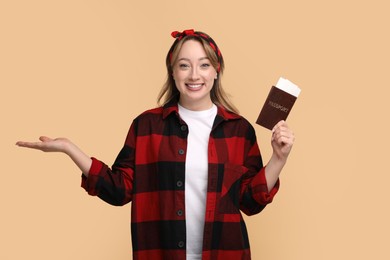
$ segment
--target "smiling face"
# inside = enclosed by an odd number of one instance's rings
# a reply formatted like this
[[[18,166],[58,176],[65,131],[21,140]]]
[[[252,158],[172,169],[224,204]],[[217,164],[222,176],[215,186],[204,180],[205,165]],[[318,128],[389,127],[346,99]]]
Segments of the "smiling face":
[[[190,110],[195,110],[197,111],[211,109],[212,103],[210,93],[217,75],[217,72],[211,63],[201,43],[195,40],[189,40],[184,42],[181,48],[176,61],[173,67],[173,77],[177,88],[180,94],[179,103],[184,107]]]

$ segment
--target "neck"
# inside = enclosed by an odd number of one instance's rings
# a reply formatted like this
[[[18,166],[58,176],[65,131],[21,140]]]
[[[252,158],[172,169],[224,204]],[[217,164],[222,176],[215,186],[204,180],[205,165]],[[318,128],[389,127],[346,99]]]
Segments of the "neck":
[[[179,104],[183,107],[189,110],[196,111],[200,111],[207,110],[212,108],[213,104],[210,99],[208,102],[188,103],[184,102],[181,100],[179,100]]]

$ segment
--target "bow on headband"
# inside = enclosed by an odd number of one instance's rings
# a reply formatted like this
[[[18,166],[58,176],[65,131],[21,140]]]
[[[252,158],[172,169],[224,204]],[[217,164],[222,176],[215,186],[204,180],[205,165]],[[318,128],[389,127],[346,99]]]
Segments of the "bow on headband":
[[[175,31],[171,33],[171,36],[174,38],[178,38],[178,40],[181,40],[181,38],[188,35],[192,35],[194,36],[196,35],[194,30],[192,29],[188,29],[190,30],[185,30],[182,32]]]
[[[212,38],[206,34],[199,32],[197,32],[192,29],[187,29],[189,30],[184,30],[183,32],[175,31],[171,33],[171,36],[176,39],[175,43],[173,45],[169,54],[171,60],[173,48],[183,37],[188,36],[198,37],[204,39],[210,46],[214,51],[217,56],[218,60],[218,65],[217,72],[219,73],[221,68],[221,64],[222,56],[220,51],[216,44]]]

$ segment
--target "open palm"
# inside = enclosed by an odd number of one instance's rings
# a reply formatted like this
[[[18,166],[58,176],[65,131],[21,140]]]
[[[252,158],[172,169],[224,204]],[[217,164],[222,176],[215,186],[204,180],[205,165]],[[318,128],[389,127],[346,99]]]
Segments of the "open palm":
[[[66,138],[58,138],[54,139],[44,136],[39,137],[40,142],[31,142],[19,141],[15,144],[21,147],[23,147],[35,149],[40,150],[44,152],[65,152],[66,148],[70,141]]]

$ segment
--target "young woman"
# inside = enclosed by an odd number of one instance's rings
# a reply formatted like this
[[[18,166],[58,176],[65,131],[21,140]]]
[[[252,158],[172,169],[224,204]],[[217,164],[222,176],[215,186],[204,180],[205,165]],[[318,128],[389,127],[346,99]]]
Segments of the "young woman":
[[[62,152],[68,155],[82,171],[82,187],[91,195],[95,195],[113,205],[123,205],[132,201],[131,218],[133,259],[251,259],[247,231],[240,211],[248,215],[258,214],[272,200],[279,187],[279,175],[286,162],[294,141],[294,135],[283,120],[273,128],[271,142],[274,153],[264,168],[257,143],[254,129],[248,121],[238,114],[235,108],[229,101],[221,85],[221,77],[224,67],[223,57],[215,42],[206,33],[190,30],[180,32],[173,32],[172,36],[176,38],[168,53],[166,60],[168,74],[166,82],[157,99],[163,103],[160,107],[146,111],[133,120],[123,147],[111,168],[98,159],[88,156],[69,140],[65,138],[52,139],[47,137],[40,137],[40,142],[16,142],[19,146],[37,149],[48,152]]]

